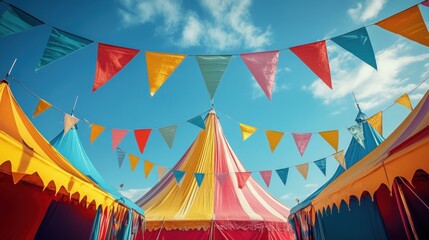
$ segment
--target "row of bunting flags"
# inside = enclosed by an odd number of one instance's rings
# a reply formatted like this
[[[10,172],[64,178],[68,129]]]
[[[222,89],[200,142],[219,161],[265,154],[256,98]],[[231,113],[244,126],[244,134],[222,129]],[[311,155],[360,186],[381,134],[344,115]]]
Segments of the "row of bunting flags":
[[[326,45],[326,41],[330,40],[351,53],[375,69],[377,69],[376,59],[366,27],[363,27],[339,36],[324,40],[288,48],[292,52],[318,76],[328,87],[333,89]],[[92,91],[95,91],[111,79],[138,54],[141,50],[106,44],[98,42],[98,48],[94,83]],[[426,46],[429,46],[429,34],[423,19],[418,4],[380,21],[374,24],[380,27]],[[267,97],[271,100],[274,84],[279,55],[280,50],[239,54],[242,59]],[[52,27],[47,44],[36,70],[38,70],[47,65],[94,42],[95,41]],[[153,96],[185,58],[188,54],[176,54],[145,51],[145,53],[150,93]],[[212,99],[233,55],[199,55],[195,56],[210,96]],[[0,37],[20,32],[45,23],[20,9],[8,3],[8,8],[0,17]],[[429,0],[420,3],[425,6],[429,6]]]

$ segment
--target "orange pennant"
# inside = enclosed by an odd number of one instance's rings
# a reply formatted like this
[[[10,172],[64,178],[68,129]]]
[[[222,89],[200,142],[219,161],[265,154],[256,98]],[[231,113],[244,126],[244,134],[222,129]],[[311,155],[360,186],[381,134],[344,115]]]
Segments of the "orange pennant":
[[[334,154],[333,156],[339,163],[344,169],[346,169],[346,165],[344,153],[344,150],[341,150],[341,151]]]
[[[129,158],[132,171],[134,171],[134,170],[140,159],[140,158],[134,155],[130,154],[128,154]]]
[[[154,166],[154,163],[146,160],[145,159],[144,164],[145,178],[147,178],[151,171]]]
[[[247,125],[240,123],[240,127],[242,132],[242,137],[243,141],[244,141],[252,135],[252,134],[258,129],[252,126]]]
[[[90,141],[91,144],[105,129],[105,127],[99,125],[92,123],[94,124],[91,124]]]
[[[283,132],[272,131],[270,130],[266,130],[266,134],[270,147],[270,148],[273,153],[279,143],[281,139],[284,134]]]
[[[368,118],[367,117],[367,121],[382,137],[383,132],[382,119],[382,113],[381,111]]]
[[[330,130],[332,131],[327,131],[319,132],[320,136],[327,142],[336,150],[334,151],[338,151],[339,133],[339,131],[337,130]]]
[[[405,94],[403,95],[397,99],[396,98],[395,102],[400,104],[406,107],[411,110],[413,109],[410,99],[408,95],[409,94]]]
[[[38,115],[51,107],[52,105],[46,101],[42,99],[40,99],[34,113],[33,114],[33,118],[37,116]]]
[[[308,173],[309,164],[307,163],[299,165],[297,165],[296,168],[304,178],[306,180]]]

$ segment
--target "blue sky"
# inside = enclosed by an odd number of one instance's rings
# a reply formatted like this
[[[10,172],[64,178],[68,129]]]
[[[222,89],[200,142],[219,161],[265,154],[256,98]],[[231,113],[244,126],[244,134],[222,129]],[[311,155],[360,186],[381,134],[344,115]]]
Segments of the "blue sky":
[[[312,138],[303,157],[300,156],[290,132],[316,132],[340,129],[340,149],[346,149],[352,136],[345,129],[353,124],[357,112],[351,92],[354,92],[364,112],[370,116],[392,104],[397,97],[412,90],[425,78],[429,76],[429,53],[426,47],[384,30],[371,24],[414,5],[420,1],[392,1],[382,0],[309,2],[297,1],[243,1],[221,0],[186,1],[158,0],[60,1],[42,0],[38,1],[10,1],[15,5],[48,23],[28,31],[0,38],[0,70],[6,73],[14,57],[19,58],[12,75],[39,96],[66,112],[70,112],[76,96],[80,97],[74,114],[82,121],[78,124],[80,137],[89,156],[103,177],[115,187],[124,182],[124,193],[132,198],[139,197],[157,182],[156,168],[145,180],[142,160],[148,160],[165,167],[172,167],[180,158],[198,134],[199,129],[185,121],[210,109],[211,102],[195,58],[188,56],[152,98],[149,93],[144,52],[137,55],[120,73],[94,93],[91,92],[95,70],[97,46],[92,44],[36,72],[35,68],[43,52],[51,27],[56,27],[98,42],[149,51],[191,54],[231,54],[282,49],[330,38],[366,26],[376,55],[378,72],[329,40],[327,44],[334,89],[330,89],[289,50],[281,51],[272,101],[268,100],[239,56],[234,56],[216,92],[214,104],[228,141],[247,169],[256,172],[252,175],[265,187],[257,171],[277,169],[314,161],[334,153],[333,149],[315,133]],[[328,157],[326,178],[312,163],[306,182],[295,169],[290,169],[286,187],[273,172],[269,192],[290,207],[294,206],[296,197],[302,200],[331,177],[338,164],[334,159]],[[111,150],[110,132],[112,128],[131,129],[154,128],[144,153],[140,154],[131,131],[119,146],[125,151],[141,158],[136,170],[132,173],[127,158],[122,168],[118,168],[116,153]],[[31,120],[48,141],[55,137],[63,128],[63,114],[53,108]],[[396,105],[384,113],[385,137],[410,113],[406,108]],[[27,115],[32,116],[38,100],[11,80],[12,91]],[[274,153],[270,152],[264,129],[287,132]],[[172,149],[168,148],[157,128],[179,124]],[[83,119],[105,126],[106,130],[93,144],[89,144],[89,128]],[[261,129],[243,143],[240,130],[236,121],[251,125]],[[425,83],[410,96],[414,106],[429,87],[429,83]],[[424,18],[429,20],[428,9],[420,5]],[[0,10],[6,9],[2,2]]]

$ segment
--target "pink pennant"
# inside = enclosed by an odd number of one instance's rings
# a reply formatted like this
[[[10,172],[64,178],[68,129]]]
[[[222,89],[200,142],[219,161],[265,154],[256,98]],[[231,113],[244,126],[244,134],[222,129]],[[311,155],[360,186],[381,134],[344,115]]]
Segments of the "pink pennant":
[[[429,0],[424,0],[426,1],[421,2],[421,4],[427,7],[429,7]]]
[[[238,183],[238,187],[241,189],[243,189],[251,174],[251,172],[236,172],[236,175]]]
[[[292,133],[294,140],[299,151],[301,156],[303,156],[304,153],[312,135],[312,133]]]
[[[269,170],[265,171],[260,171],[260,174],[264,181],[267,186],[268,187],[269,187],[271,179],[272,174],[272,170]]]
[[[297,56],[317,75],[328,87],[332,89],[332,86],[330,70],[327,51],[326,46],[326,41],[325,40],[317,42],[294,47],[291,47],[290,50]]]
[[[240,55],[242,59],[247,66],[258,83],[268,98],[271,100],[273,88],[274,88],[275,77],[278,61],[279,52],[277,49],[276,51],[262,52],[242,54]]]
[[[217,175],[216,173],[216,178],[220,186],[222,187],[228,178],[229,177],[229,173],[218,173]]]
[[[116,148],[123,139],[128,132],[128,130],[114,129],[112,129],[112,150],[115,150]]]

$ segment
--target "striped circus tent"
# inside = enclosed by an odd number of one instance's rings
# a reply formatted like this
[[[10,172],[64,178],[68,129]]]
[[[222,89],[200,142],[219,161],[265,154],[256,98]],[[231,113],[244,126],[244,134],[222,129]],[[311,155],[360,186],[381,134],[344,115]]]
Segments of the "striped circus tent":
[[[211,110],[206,119],[206,129],[201,131],[189,149],[173,168],[146,194],[135,203],[144,209],[147,222],[145,236],[149,239],[262,239],[295,239],[293,231],[287,220],[289,209],[274,198],[261,187],[248,173],[227,142],[215,112]],[[183,178],[177,183],[174,173],[178,171],[184,173]],[[196,174],[203,174],[204,178],[199,187]],[[241,181],[247,177],[247,181]]]

